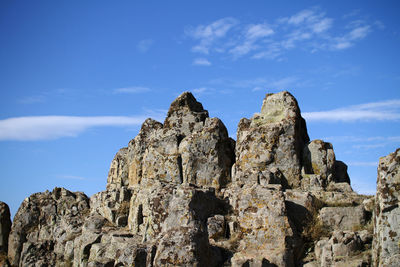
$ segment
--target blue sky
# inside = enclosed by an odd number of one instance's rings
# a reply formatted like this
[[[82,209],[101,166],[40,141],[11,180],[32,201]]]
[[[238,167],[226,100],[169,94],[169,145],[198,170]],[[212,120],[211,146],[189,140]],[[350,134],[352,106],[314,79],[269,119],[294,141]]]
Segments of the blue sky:
[[[2,0],[0,4],[0,151],[1,173],[0,200],[9,203],[13,215],[24,198],[35,192],[50,190],[56,186],[62,186],[74,191],[84,191],[89,196],[105,188],[109,165],[115,153],[137,134],[143,120],[149,116],[163,121],[170,103],[183,91],[191,91],[213,117],[220,117],[226,125],[231,136],[235,138],[237,125],[241,117],[250,117],[260,110],[265,93],[289,90],[297,99],[308,126],[310,139],[322,139],[333,144],[337,159],[348,163],[353,188],[361,193],[375,193],[377,159],[399,148],[400,138],[400,34],[399,1],[33,1]]]

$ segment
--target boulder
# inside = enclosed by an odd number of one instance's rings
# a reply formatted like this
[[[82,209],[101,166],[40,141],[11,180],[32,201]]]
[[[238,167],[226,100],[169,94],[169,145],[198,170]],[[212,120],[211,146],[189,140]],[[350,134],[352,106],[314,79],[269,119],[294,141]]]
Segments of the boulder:
[[[249,184],[260,183],[261,178],[271,183],[278,183],[286,187],[291,187],[295,188],[300,186],[300,177],[302,153],[303,147],[309,140],[306,128],[305,120],[301,117],[299,108],[296,100],[289,92],[281,92],[276,94],[267,94],[264,100],[260,113],[253,116],[250,120],[246,119],[242,119],[239,123],[237,132],[236,155],[236,161],[233,172],[235,182],[242,184]],[[277,176],[271,174],[277,173]]]
[[[400,192],[400,149],[399,149],[385,157],[380,158],[378,167],[377,190],[375,202],[374,232],[373,253],[373,258],[374,266],[386,266],[384,264],[386,260],[393,262],[399,262],[398,255],[396,260],[390,258],[400,254],[400,210],[399,206]]]
[[[303,150],[303,156],[302,161],[303,165],[302,172],[303,179],[302,180],[302,188],[306,190],[321,190],[326,189],[330,191],[352,191],[350,185],[350,180],[347,173],[347,165],[340,161],[336,161],[332,144],[319,140],[314,140],[306,145]]]
[[[319,217],[325,227],[334,230],[352,230],[357,227],[359,227],[366,224],[366,214],[364,209],[362,205],[352,207],[325,207],[320,210]]]

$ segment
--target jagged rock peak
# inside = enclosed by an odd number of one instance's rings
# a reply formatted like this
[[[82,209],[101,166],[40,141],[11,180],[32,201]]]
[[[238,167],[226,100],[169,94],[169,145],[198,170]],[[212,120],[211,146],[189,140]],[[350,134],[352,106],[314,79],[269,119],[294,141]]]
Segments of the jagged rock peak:
[[[255,114],[250,120],[246,119],[242,119],[239,123],[237,132],[236,155],[236,162],[234,170],[234,181],[241,183],[276,183],[281,184],[285,187],[299,187],[300,184],[301,156],[304,145],[309,142],[305,120],[301,117],[299,108],[296,99],[288,92],[285,91],[274,94],[267,94],[262,104],[261,113]]]
[[[201,112],[205,111],[201,103],[196,100],[196,99],[191,92],[185,91],[187,92],[184,92],[180,95],[171,103],[167,116],[168,117],[174,112],[179,111],[177,110],[188,109],[189,111],[196,112]]]
[[[195,123],[204,122],[209,116],[208,111],[204,109],[201,103],[197,101],[195,97],[189,92],[184,92],[174,100],[171,104],[166,118],[164,122],[164,128],[170,129],[173,128],[178,131],[182,132],[183,134],[187,135],[191,133],[195,127]]]
[[[275,93],[276,94],[270,93],[266,94],[262,105],[261,112],[255,115],[252,119],[252,123],[257,125],[266,123],[270,123],[279,122],[286,119],[293,119],[300,118],[300,110],[297,101],[293,95],[286,91]]]

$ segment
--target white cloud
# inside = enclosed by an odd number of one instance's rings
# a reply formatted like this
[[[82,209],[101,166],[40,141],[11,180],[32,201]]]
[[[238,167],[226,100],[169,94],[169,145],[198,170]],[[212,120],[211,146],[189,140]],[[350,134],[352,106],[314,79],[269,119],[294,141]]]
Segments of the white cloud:
[[[331,27],[333,23],[333,19],[327,18],[325,18],[311,25],[312,28],[315,33],[321,33],[327,30]]]
[[[274,32],[272,28],[271,28],[266,24],[257,24],[253,25],[250,25],[247,30],[246,34],[246,38],[252,40],[261,38],[269,36],[273,34],[274,34]]]
[[[303,10],[296,14],[292,16],[288,19],[288,23],[297,25],[307,20],[308,20],[314,16],[314,12],[311,10],[306,10],[308,9],[304,10]]]
[[[211,23],[207,25],[200,25],[194,28],[191,27],[186,29],[185,34],[190,37],[201,42],[192,48],[192,51],[201,53],[208,54],[212,44],[218,39],[223,38],[232,27],[238,23],[236,19],[228,17],[226,18],[220,19]]]
[[[303,117],[307,119],[307,121],[340,121],[344,122],[363,121],[368,121],[372,120],[377,121],[395,121],[400,120],[400,99],[395,99],[393,100],[383,101],[379,102],[375,102],[352,106],[331,110],[326,111],[308,112],[302,113]]]
[[[194,28],[190,28],[185,31],[186,35],[198,42],[192,47],[192,51],[207,54],[214,52],[222,55],[227,53],[234,60],[247,55],[251,58],[256,59],[267,59],[281,61],[285,59],[284,55],[290,50],[299,49],[313,53],[321,51],[335,51],[348,49],[361,40],[365,38],[375,29],[382,29],[379,22],[374,21],[368,22],[361,19],[356,19],[362,15],[347,16],[337,19],[342,21],[334,26],[334,19],[329,17],[317,7],[301,10],[301,11],[291,16],[279,18],[273,23],[260,23],[240,24],[235,18],[224,18],[216,21],[208,25],[200,25]],[[343,24],[347,25],[342,28],[339,27]]]
[[[148,51],[152,45],[153,45],[154,41],[150,39],[145,39],[140,41],[139,41],[137,45],[137,48],[139,52],[144,53]]]
[[[146,87],[136,86],[132,86],[134,87],[127,87],[114,89],[113,92],[116,94],[132,94],[143,93],[151,91],[150,88]]]
[[[190,90],[195,94],[202,94],[209,91],[206,87],[199,87],[201,88],[197,88]]]
[[[69,175],[57,175],[58,178],[72,180],[88,180],[87,178],[79,176]]]
[[[29,117],[17,117],[0,120],[0,141],[13,140],[23,141],[46,140],[56,139],[64,137],[75,137],[82,133],[90,128],[106,126],[111,127],[136,126],[141,124],[146,118],[145,116],[136,116],[132,117],[124,116],[100,116],[90,117],[68,116],[33,116]]]
[[[210,61],[205,58],[197,58],[193,61],[193,65],[204,66],[208,66],[212,65]]]

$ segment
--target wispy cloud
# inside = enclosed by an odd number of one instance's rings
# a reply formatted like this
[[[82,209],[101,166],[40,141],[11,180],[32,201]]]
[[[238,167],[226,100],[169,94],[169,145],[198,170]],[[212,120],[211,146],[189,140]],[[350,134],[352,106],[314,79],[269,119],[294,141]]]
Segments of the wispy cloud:
[[[24,104],[28,104],[41,103],[45,102],[46,98],[44,95],[37,95],[35,96],[30,96],[24,97],[18,100],[19,103]]]
[[[207,25],[200,25],[196,27],[189,27],[185,30],[185,34],[193,38],[194,39],[199,41],[199,43],[193,47],[192,46],[192,51],[201,53],[208,54],[214,43],[219,39],[225,37],[229,30],[239,22],[236,19],[228,17],[227,18],[223,18],[213,22]]]
[[[75,137],[87,130],[94,127],[113,127],[136,126],[140,125],[146,118],[146,116],[134,116],[130,117],[126,116],[98,116],[90,117],[68,116],[34,116],[30,117],[17,117],[0,120],[0,141],[14,140],[21,141],[48,140],[66,137]]]
[[[290,50],[298,48],[313,53],[320,51],[334,51],[347,49],[353,46],[359,41],[365,38],[374,30],[384,28],[381,23],[374,21],[371,22],[360,19],[361,15],[357,14],[336,19],[341,23],[337,23],[318,7],[314,7],[302,10],[297,13],[287,17],[281,17],[272,23],[244,24],[233,18],[223,18],[207,25],[200,25],[196,27],[188,27],[184,33],[197,43],[191,48],[193,52],[208,54],[212,52],[220,54],[228,54],[233,60],[247,55],[254,59],[271,59],[280,61],[284,60],[283,56]],[[346,25],[343,27],[338,25]]]
[[[396,99],[392,100],[378,102],[375,102],[357,105],[341,108],[326,111],[308,112],[302,113],[303,117],[307,119],[307,121],[339,121],[343,122],[366,121],[396,121],[400,120],[400,99]]]
[[[155,42],[151,39],[146,39],[139,41],[137,45],[137,50],[142,53],[144,53],[148,51],[153,44]]]
[[[114,89],[113,92],[115,94],[132,94],[143,93],[151,91],[150,88],[146,87],[138,86],[133,86],[131,87],[127,87]]]
[[[221,78],[210,81],[209,83],[215,85],[222,85],[226,87],[231,87],[249,89],[253,91],[258,91],[262,90],[266,91],[277,90],[288,90],[295,86],[299,88],[303,86],[304,82],[298,77],[293,75],[291,76],[286,76],[278,78],[266,77],[259,77],[251,79],[242,80],[228,79]]]
[[[210,61],[205,58],[197,58],[193,61],[193,65],[202,66],[208,66],[212,65]]]
[[[353,162],[347,162],[347,165],[352,166],[367,166],[376,167],[378,166],[378,162],[373,161],[369,162],[370,161],[366,162],[357,161]]]
[[[57,175],[56,177],[58,178],[70,180],[88,180],[88,178],[80,176],[68,175]]]

